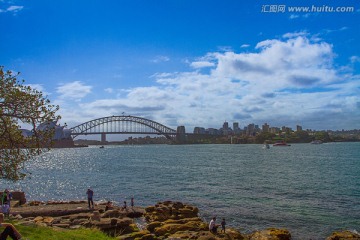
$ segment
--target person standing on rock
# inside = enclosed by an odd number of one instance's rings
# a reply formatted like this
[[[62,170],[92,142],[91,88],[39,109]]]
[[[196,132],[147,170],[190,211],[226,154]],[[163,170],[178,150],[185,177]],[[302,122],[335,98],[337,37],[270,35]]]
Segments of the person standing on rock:
[[[123,208],[122,209],[127,211],[127,204],[125,200],[123,203]]]
[[[225,234],[225,227],[226,225],[225,218],[223,218],[221,224],[223,234],[224,232]]]
[[[134,205],[134,199],[135,198],[131,197],[131,206],[133,209]]]
[[[216,217],[213,217],[209,224],[209,231],[210,231],[215,234],[217,233],[218,224],[217,226],[216,221]]]
[[[88,192],[86,192],[88,200],[88,206],[90,210],[92,208],[90,207],[91,205],[93,210],[94,209],[93,196],[94,194],[93,189],[92,191],[89,187],[87,191]]]
[[[0,234],[0,240],[6,240],[9,235],[13,240],[18,240],[22,238],[22,236],[21,235],[13,225],[9,223],[4,223],[4,214],[2,213],[0,213],[0,227],[5,227],[5,228]]]

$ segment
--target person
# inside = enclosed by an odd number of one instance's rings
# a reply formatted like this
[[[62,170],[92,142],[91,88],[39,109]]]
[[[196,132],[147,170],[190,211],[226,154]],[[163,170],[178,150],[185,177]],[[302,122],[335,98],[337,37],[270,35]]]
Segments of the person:
[[[131,206],[133,209],[134,205],[134,198],[132,196],[131,201]]]
[[[218,225],[216,223],[216,217],[213,217],[209,224],[209,231],[210,231],[215,234],[217,233],[217,229]]]
[[[224,232],[225,234],[225,227],[226,225],[225,218],[223,218],[221,224],[223,234]]]
[[[21,235],[13,225],[9,223],[4,223],[4,214],[2,213],[0,213],[0,227],[5,227],[5,228],[0,234],[0,240],[6,240],[9,235],[13,240],[17,240],[21,239],[22,236]]]
[[[111,201],[108,201],[105,207],[105,211],[111,210],[113,208],[112,203]]]
[[[2,207],[2,211],[5,215],[9,216],[10,212],[10,206],[11,194],[8,189],[5,189],[3,193],[1,201]]]
[[[91,205],[93,210],[94,209],[93,196],[94,194],[93,189],[92,191],[89,187],[87,191],[88,192],[86,192],[88,200],[88,205],[89,209],[91,209],[90,207]]]
[[[123,210],[127,210],[127,205],[126,201],[122,202],[124,203],[123,206],[122,210],[123,208]]]

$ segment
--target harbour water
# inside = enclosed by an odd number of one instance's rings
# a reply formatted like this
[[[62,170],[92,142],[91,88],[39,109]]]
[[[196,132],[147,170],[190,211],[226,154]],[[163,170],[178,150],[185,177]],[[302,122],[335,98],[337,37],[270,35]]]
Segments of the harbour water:
[[[2,181],[3,187],[25,191],[28,199],[33,200],[86,199],[85,191],[90,186],[95,192],[95,200],[110,200],[120,203],[134,196],[136,205],[146,206],[153,205],[159,201],[170,200],[186,202],[199,207],[202,219],[208,220],[215,215],[219,218],[226,218],[227,224],[247,233],[269,227],[286,228],[292,233],[293,239],[324,239],[334,231],[341,230],[360,230],[360,143],[330,143],[321,145],[303,144],[294,144],[290,147],[273,147],[264,150],[261,145],[173,145],[113,146],[64,149],[54,149],[27,163],[27,168],[30,174],[27,179],[14,183]]]

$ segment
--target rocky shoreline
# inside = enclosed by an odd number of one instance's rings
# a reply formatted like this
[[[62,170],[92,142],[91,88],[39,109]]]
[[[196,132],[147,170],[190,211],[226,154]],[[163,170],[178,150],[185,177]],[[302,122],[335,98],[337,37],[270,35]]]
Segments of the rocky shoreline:
[[[141,240],[164,239],[191,239],[214,240],[230,239],[249,240],[291,240],[291,233],[285,229],[270,228],[248,234],[244,234],[237,230],[230,228],[226,228],[226,232],[214,234],[208,230],[208,223],[203,221],[198,215],[199,211],[197,207],[180,202],[166,201],[157,203],[153,206],[145,207],[128,207],[125,209],[116,206],[109,210],[105,211],[105,203],[97,203],[94,209],[88,209],[87,201],[51,201],[45,202],[33,201],[20,205],[18,201],[13,201],[12,206],[11,217],[17,220],[19,224],[28,225],[36,225],[67,229],[75,229],[83,227],[88,228],[97,228],[109,235],[115,237],[120,240],[133,240],[137,239]],[[360,240],[360,235],[349,231],[344,231],[340,232],[335,232],[330,236],[325,240]]]

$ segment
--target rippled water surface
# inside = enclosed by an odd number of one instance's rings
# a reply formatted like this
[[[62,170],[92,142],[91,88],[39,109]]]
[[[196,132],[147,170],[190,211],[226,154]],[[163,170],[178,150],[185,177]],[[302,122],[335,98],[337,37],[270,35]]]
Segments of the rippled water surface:
[[[226,218],[228,225],[247,232],[270,227],[286,228],[290,230],[294,239],[324,239],[336,230],[360,230],[360,143],[331,143],[318,145],[304,144],[294,144],[290,147],[273,147],[263,150],[261,145],[157,145],[135,146],[107,146],[102,149],[97,147],[66,149],[55,149],[28,163],[28,169],[32,177],[17,183],[1,183],[7,187],[25,191],[28,199],[40,200],[59,199],[85,199],[85,192],[90,185],[95,191],[95,200],[112,200],[118,203],[135,196],[135,203],[142,206],[153,205],[158,201],[177,200],[193,204],[200,208],[201,215],[206,221],[215,214],[219,218]]]

